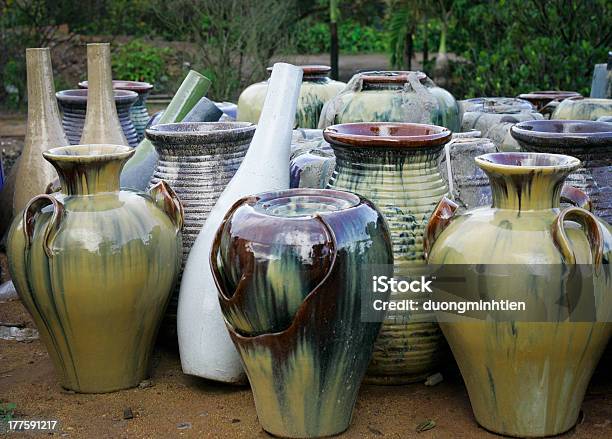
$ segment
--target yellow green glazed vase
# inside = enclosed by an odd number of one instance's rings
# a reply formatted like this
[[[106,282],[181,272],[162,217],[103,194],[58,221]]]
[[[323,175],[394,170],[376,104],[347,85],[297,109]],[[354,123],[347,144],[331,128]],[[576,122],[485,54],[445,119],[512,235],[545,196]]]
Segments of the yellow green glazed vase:
[[[60,377],[61,385],[68,389],[85,393],[101,393],[132,387],[147,377],[149,360],[159,325],[180,267],[181,249],[182,206],[166,182],[160,182],[146,194],[119,190],[120,169],[135,151],[126,146],[97,144],[54,148],[42,153],[59,173],[62,192],[34,197],[12,224],[9,234],[7,251],[12,279],[22,301],[32,316]]]
[[[444,146],[451,138],[451,132],[447,128],[431,125],[381,122],[377,123],[354,123],[331,126],[324,131],[324,137],[330,144],[336,156],[336,165],[328,187],[347,190],[362,195],[372,201],[383,214],[389,225],[393,246],[395,276],[413,276],[426,268],[423,246],[423,234],[429,218],[437,204],[448,192],[448,187],[440,172],[439,163]],[[444,339],[432,313],[421,310],[410,315],[402,311],[388,312],[375,346],[372,360],[365,382],[379,384],[402,384],[421,381],[434,371],[442,359],[445,352]],[[408,292],[404,293],[391,293],[391,301],[416,299],[415,293]]]
[[[369,282],[363,282],[364,272],[373,269],[384,275],[392,275],[392,247],[385,220],[370,201],[349,192],[321,189],[292,189],[278,192],[269,192],[241,199],[230,208],[215,236],[211,253],[211,266],[219,294],[220,305],[232,340],[238,351],[252,388],[259,420],[264,430],[276,436],[299,438],[321,437],[339,434],[348,428],[360,385],[371,357],[373,346],[380,328],[382,316],[369,321],[362,321],[364,298]]]
[[[493,207],[480,207],[454,217],[455,204],[445,199],[440,203],[428,224],[425,246],[429,263],[441,267],[454,265],[478,267],[472,274],[467,273],[464,284],[470,296],[484,300],[511,300],[525,303],[525,310],[502,318],[503,314],[489,312],[481,316],[468,316],[446,319],[444,313],[437,313],[438,320],[461,371],[476,420],[482,427],[499,434],[521,437],[537,437],[561,434],[575,426],[589,380],[612,333],[611,317],[612,313],[612,235],[608,226],[588,211],[578,207],[559,208],[564,178],[580,166],[580,160],[570,156],[539,153],[494,153],[480,156],[475,160],[489,177],[493,195]],[[593,319],[576,318],[569,311],[575,285],[567,279],[582,271],[592,276]],[[564,313],[552,312],[564,308]]]

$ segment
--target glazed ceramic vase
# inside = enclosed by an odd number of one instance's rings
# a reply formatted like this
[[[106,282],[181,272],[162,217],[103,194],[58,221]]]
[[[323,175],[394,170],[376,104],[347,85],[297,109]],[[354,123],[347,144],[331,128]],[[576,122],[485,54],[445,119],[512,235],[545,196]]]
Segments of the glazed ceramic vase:
[[[410,277],[420,273],[424,268],[423,234],[429,217],[440,199],[448,194],[448,188],[438,166],[445,144],[451,140],[451,132],[445,128],[431,125],[392,123],[353,123],[331,126],[324,131],[325,138],[333,148],[336,158],[336,166],[329,184],[331,188],[348,190],[370,199],[384,215],[389,225],[393,245],[395,275]],[[444,353],[444,338],[431,313],[421,310],[409,315],[402,311],[388,312],[375,346],[373,357],[366,379],[368,383],[387,384],[401,384],[423,380],[436,369]],[[397,301],[413,298],[410,293],[393,293],[390,300]]]
[[[567,154],[579,158],[583,166],[568,176],[566,186],[570,185],[583,191],[590,197],[595,214],[612,224],[612,124],[604,122],[551,120],[546,121],[523,122],[513,127],[512,134],[526,151]]]
[[[316,65],[299,66],[303,71],[303,80],[297,105],[295,126],[302,128],[317,128],[321,111],[325,102],[337,95],[343,89],[346,84],[329,78],[331,70],[330,66]],[[237,120],[250,122],[258,124],[268,87],[268,80],[250,85],[242,92],[238,101]]]
[[[335,167],[335,158],[333,151],[329,145],[323,138],[323,131],[313,129],[301,130],[294,130],[291,148],[290,173],[290,188],[317,188],[322,189],[326,187]]]
[[[96,144],[70,146],[52,149],[42,154],[55,166],[60,177],[62,192],[34,197],[13,224],[9,233],[8,248],[9,265],[13,281],[22,301],[32,316],[53,361],[63,387],[77,392],[102,393],[136,386],[147,377],[149,362],[158,327],[180,267],[182,214],[182,207],[177,197],[165,182],[160,182],[146,194],[119,190],[119,175],[121,168],[134,151],[126,146]]]
[[[207,92],[211,84],[210,80],[194,70],[190,70],[172,99],[170,103],[161,116],[156,122],[160,124],[172,123],[181,121]],[[145,138],[139,144],[136,148],[136,152],[132,158],[128,161],[121,175],[121,187],[130,188],[142,191],[146,189],[150,181],[157,163],[158,157],[157,153],[151,142]]]
[[[438,320],[461,371],[476,420],[484,428],[499,434],[520,437],[552,436],[565,432],[575,425],[589,380],[612,333],[612,298],[612,235],[608,227],[589,212],[576,206],[560,210],[560,194],[564,178],[579,167],[580,161],[574,157],[552,154],[522,153],[497,153],[480,156],[476,159],[491,181],[494,205],[468,211],[463,215],[453,216],[454,206],[449,200],[441,202],[428,225],[426,240],[430,264],[458,265],[478,268],[463,270],[470,296],[484,301],[505,300],[525,302],[525,311],[504,317],[503,313],[489,312],[482,316],[456,316],[452,321],[439,314]],[[556,313],[564,304],[573,303],[571,276],[579,271],[588,273],[593,278],[591,298],[597,304],[591,321],[568,318],[568,304],[562,313]]]
[[[137,135],[137,142],[140,142],[144,137],[144,130],[149,121],[149,115],[146,105],[146,101],[154,86],[146,82],[121,80],[113,80],[112,85],[115,90],[123,90],[132,91],[138,94],[137,100],[129,109],[129,118],[132,122]],[[134,146],[127,133],[122,118],[122,112],[116,99],[117,110],[122,126],[130,144],[130,146]],[[88,88],[88,81],[83,81],[78,84],[81,88]]]
[[[331,190],[292,189],[287,191],[265,193],[241,199],[228,211],[214,239],[210,261],[219,293],[219,300],[231,338],[241,357],[252,388],[259,420],[264,430],[275,436],[298,438],[321,437],[339,434],[348,428],[360,385],[370,360],[381,322],[361,322],[363,284],[362,273],[372,266],[385,266],[388,272],[380,271],[381,275],[392,276],[392,246],[385,221],[372,203],[351,193]]]
[[[447,91],[437,86],[423,72],[401,71],[385,71],[381,72],[368,72],[356,74],[341,93],[329,101],[322,110],[319,125],[322,129],[334,124],[342,124],[352,122],[408,122],[440,125],[446,127],[455,132],[460,131],[461,123],[461,116],[458,104],[453,96]]]
[[[12,209],[14,214],[18,214],[27,204],[32,197],[44,193],[57,175],[52,166],[43,159],[42,152],[52,148],[68,145],[61,123],[57,102],[55,98],[52,67],[49,48],[31,48],[26,50],[27,81],[28,95],[28,114],[26,134],[23,150],[16,167],[14,195],[10,205],[3,206],[2,209]]]
[[[580,97],[582,96],[580,93],[572,91],[552,91],[535,91],[527,93],[520,94],[518,98],[528,101],[534,105],[538,111],[542,111],[548,104],[554,101],[562,101],[568,98]]]
[[[273,70],[262,114],[249,149],[238,170],[224,190],[209,214],[190,252],[181,281],[177,320],[178,337],[182,368],[185,373],[223,382],[234,383],[244,382],[246,378],[238,354],[229,337],[220,308],[217,289],[210,268],[209,259],[213,238],[226,213],[235,202],[244,196],[271,190],[281,190],[289,188],[289,161],[292,130],[303,71],[298,67],[289,64],[277,63]]]
[[[601,117],[608,116],[612,116],[612,99],[580,98],[565,99],[556,107],[551,116],[551,119],[576,120],[590,120],[594,121]]]
[[[520,99],[508,98],[476,98],[459,102],[463,111],[461,131],[477,130],[481,132],[483,136],[492,140],[500,151],[519,151],[520,147],[510,133],[510,128],[516,123],[528,120],[540,120],[544,118],[529,102]]]
[[[76,145],[80,143],[85,123],[89,90],[85,89],[76,89],[72,90],[65,90],[55,93],[62,112],[62,124],[71,145]],[[114,90],[113,95],[114,103],[121,126],[122,132],[128,142],[128,145],[134,147],[138,145],[138,135],[130,116],[131,109],[138,99],[137,93],[130,91],[118,90]]]
[[[103,144],[130,145],[123,131],[114,102],[114,96],[112,82],[110,43],[93,43],[87,45],[87,72],[88,77],[87,110],[81,138],[79,144]]]
[[[153,187],[161,181],[165,181],[173,188],[183,204],[184,214],[184,225],[182,235],[182,258],[181,273],[196,238],[220,195],[236,172],[248,149],[256,127],[249,123],[228,122],[224,123],[184,123],[160,124],[146,130],[146,135],[156,149],[159,159],[149,186]],[[166,324],[163,331],[169,336],[176,338],[176,317],[180,277],[168,308]]]

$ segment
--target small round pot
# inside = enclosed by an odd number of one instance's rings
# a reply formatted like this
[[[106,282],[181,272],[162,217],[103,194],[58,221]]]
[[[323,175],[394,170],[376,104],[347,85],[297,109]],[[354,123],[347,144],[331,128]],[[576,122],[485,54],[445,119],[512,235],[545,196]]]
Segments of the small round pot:
[[[517,97],[524,100],[528,101],[534,105],[539,112],[552,101],[561,101],[568,98],[579,97],[583,96],[580,93],[572,91],[533,91],[535,92],[526,93],[518,95]]]
[[[240,355],[252,388],[259,421],[264,429],[275,436],[298,438],[332,436],[348,429],[361,381],[367,368],[381,323],[361,321],[362,297],[370,282],[363,282],[363,273],[373,266],[382,275],[392,275],[392,246],[385,220],[371,202],[352,193],[333,190],[291,189],[286,191],[265,193],[240,199],[227,213],[213,240],[210,263],[218,290],[221,307],[231,338]]]
[[[149,114],[146,105],[146,101],[153,88],[152,84],[146,82],[122,80],[113,80],[112,83],[115,90],[126,90],[135,92],[138,94],[138,98],[129,111],[129,116],[133,123],[138,137],[138,141],[141,141],[144,137],[144,131],[149,119]],[[88,81],[82,81],[78,84],[80,88],[88,89]]]
[[[290,174],[290,188],[317,188],[322,189],[326,187],[333,172],[335,165],[335,158],[333,151],[329,145],[323,138],[323,134],[322,130],[311,129],[307,130],[294,130],[291,147]]]
[[[62,124],[67,137],[71,145],[75,145],[80,143],[82,133],[85,122],[87,106],[87,89],[63,90],[55,94],[62,112]],[[130,147],[136,147],[139,141],[137,132],[130,117],[130,109],[136,102],[139,96],[136,92],[124,90],[114,90],[115,103],[122,130],[128,142]]]
[[[462,113],[469,112],[494,113],[499,114],[510,114],[520,112],[532,112],[537,109],[530,102],[523,99],[504,97],[478,97],[459,101],[459,103]]]
[[[551,119],[570,120],[588,120],[595,121],[601,117],[612,116],[612,99],[580,98],[571,98],[563,101],[556,107],[551,116]]]

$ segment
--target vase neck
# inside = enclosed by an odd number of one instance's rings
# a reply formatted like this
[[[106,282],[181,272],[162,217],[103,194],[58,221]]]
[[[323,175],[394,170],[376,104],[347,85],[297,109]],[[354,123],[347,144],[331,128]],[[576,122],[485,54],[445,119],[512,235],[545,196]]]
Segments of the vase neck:
[[[63,192],[70,196],[80,196],[119,191],[121,170],[129,158],[134,154],[134,150],[128,147],[116,145],[93,144],[95,145],[77,145],[60,148],[55,148],[43,153],[44,157],[56,168]]]

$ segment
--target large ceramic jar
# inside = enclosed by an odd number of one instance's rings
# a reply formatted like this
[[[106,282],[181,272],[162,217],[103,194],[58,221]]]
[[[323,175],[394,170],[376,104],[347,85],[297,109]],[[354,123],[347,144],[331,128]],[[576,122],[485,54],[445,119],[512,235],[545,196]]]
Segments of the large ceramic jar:
[[[146,105],[146,101],[153,88],[153,85],[146,82],[119,80],[113,80],[112,85],[115,90],[126,90],[135,92],[138,94],[138,98],[129,110],[129,115],[136,131],[139,143],[144,137],[144,130],[149,121],[149,114]],[[80,88],[88,88],[88,81],[83,81],[78,84]]]
[[[290,174],[290,188],[317,188],[322,189],[326,187],[335,166],[335,158],[333,151],[329,145],[323,138],[323,131],[316,129],[301,129],[294,130],[291,147]]]
[[[182,214],[182,207],[177,197],[165,182],[159,183],[146,194],[119,190],[119,176],[121,167],[134,152],[130,147],[98,144],[69,146],[51,149],[43,154],[54,166],[60,177],[62,192],[51,195],[38,195],[31,200],[20,217],[16,218],[9,233],[7,252],[12,279],[23,303],[31,314],[53,361],[63,387],[79,392],[100,393],[133,387],[147,377],[149,361],[159,325],[180,267]]]
[[[301,128],[317,128],[321,111],[325,102],[337,95],[344,88],[345,83],[330,79],[329,75],[331,70],[330,66],[314,65],[300,66],[303,71],[303,80],[297,105],[295,126]],[[257,124],[259,120],[268,88],[268,80],[250,85],[242,92],[238,101],[237,120],[250,122]],[[267,70],[271,73],[271,67]]]
[[[607,226],[586,210],[576,207],[560,210],[560,194],[564,178],[580,166],[579,160],[570,156],[530,153],[497,153],[483,155],[475,160],[489,176],[493,193],[493,206],[471,210],[465,214],[453,217],[453,204],[443,201],[438,207],[429,224],[426,245],[429,250],[429,263],[448,268],[454,265],[464,277],[465,292],[471,298],[487,302],[508,300],[525,304],[525,310],[514,314],[490,311],[478,316],[438,315],[438,320],[461,371],[477,422],[486,429],[504,435],[522,437],[552,436],[565,432],[575,425],[589,380],[612,333],[611,317],[612,313],[612,236]],[[575,288],[580,282],[572,278],[577,273],[587,273],[593,289],[581,298],[592,307],[590,317],[568,317],[571,304],[576,304]],[[465,298],[461,292],[453,291],[458,298]]]
[[[56,92],[56,96],[62,113],[62,124],[71,145],[76,145],[80,143],[81,138],[86,118],[88,95],[88,89],[74,89]],[[124,136],[125,136],[130,146],[134,147],[138,145],[138,135],[130,116],[130,109],[138,99],[138,94],[132,91],[120,90],[114,90],[114,103]]]
[[[381,72],[368,72],[356,74],[341,93],[327,103],[321,113],[319,128],[325,128],[331,125],[353,122],[407,122],[433,124],[446,127],[455,132],[460,131],[461,123],[461,117],[458,103],[452,95],[444,89],[439,87],[422,72],[402,71],[383,71]]]
[[[159,124],[146,130],[146,135],[157,151],[159,159],[150,183],[150,188],[162,181],[167,181],[174,189],[183,204],[184,214],[184,226],[182,236],[182,259],[181,272],[195,240],[212,209],[223,191],[236,172],[243,160],[255,131],[255,125],[245,122],[202,122],[192,123]],[[170,334],[175,333],[180,278],[168,309],[168,325],[164,324],[164,332]]]
[[[425,226],[438,201],[448,193],[448,188],[440,172],[439,163],[444,146],[451,138],[451,132],[446,128],[430,125],[394,123],[352,123],[329,127],[324,132],[325,139],[329,142],[336,156],[336,165],[329,187],[348,190],[359,194],[371,200],[384,215],[389,225],[393,246],[395,275],[408,277],[419,274],[425,265],[424,251],[422,243]],[[444,339],[432,313],[421,310],[409,315],[402,311],[389,312],[384,322],[374,350],[373,358],[366,378],[368,382],[383,384],[400,384],[424,380],[438,365],[444,353]],[[392,302],[415,298],[412,293],[398,293],[391,295]]]
[[[554,101],[559,102],[569,98],[579,97],[583,96],[580,93],[572,91],[564,91],[548,90],[546,91],[535,91],[518,95],[518,98],[528,101],[534,105],[538,111],[542,110],[550,103]]]
[[[512,134],[518,141],[523,149],[527,151],[573,155],[582,161],[582,167],[571,174],[567,180],[567,184],[580,189],[586,193],[591,199],[595,214],[612,224],[612,123],[587,121],[545,120],[541,121],[525,122],[515,125],[512,129]]]
[[[612,99],[582,98],[571,98],[563,101],[555,108],[550,119],[576,120],[589,120],[596,121],[598,118],[606,116],[612,116]]]
[[[352,193],[331,190],[294,189],[280,192],[269,192],[241,199],[228,211],[215,237],[210,261],[219,291],[219,299],[230,335],[241,357],[252,388],[259,420],[265,430],[275,436],[300,438],[329,436],[341,433],[348,428],[360,385],[371,357],[381,322],[362,322],[362,296],[370,285],[363,281],[363,273],[374,267],[384,267],[379,274],[392,276],[392,246],[385,220],[372,203]]]

